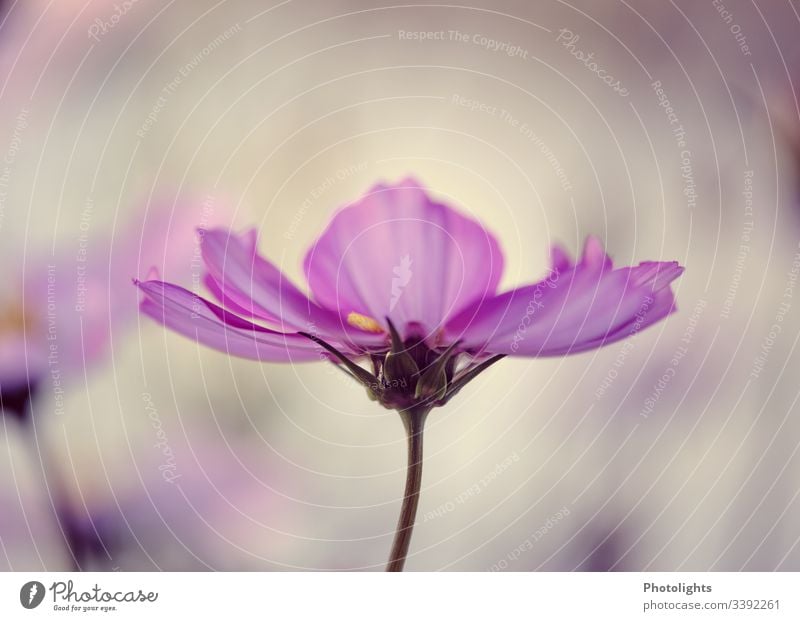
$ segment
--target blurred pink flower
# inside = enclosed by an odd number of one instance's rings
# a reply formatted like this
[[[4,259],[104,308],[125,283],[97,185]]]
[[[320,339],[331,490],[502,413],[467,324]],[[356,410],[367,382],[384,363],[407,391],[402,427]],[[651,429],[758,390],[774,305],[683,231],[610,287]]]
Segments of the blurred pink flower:
[[[67,559],[83,571],[161,571],[270,569],[290,556],[294,514],[280,491],[291,479],[291,470],[276,462],[263,463],[263,445],[234,438],[231,444],[192,430],[191,439],[176,433],[171,436],[170,477],[164,477],[164,455],[160,450],[120,451],[117,459],[104,463],[106,476],[100,479],[80,474],[64,497],[52,499],[46,490],[12,481],[10,455],[2,455],[2,474],[9,473],[0,488],[0,536],[3,542],[0,571],[61,571]],[[56,529],[49,513],[50,503],[55,501],[60,520]]]
[[[120,228],[117,242],[110,236],[88,236],[76,247],[59,247],[54,254],[50,249],[24,254],[22,244],[13,249],[5,248],[6,266],[12,279],[0,296],[0,395],[4,411],[22,415],[29,394],[48,376],[56,393],[65,390],[67,384],[107,355],[113,331],[126,328],[136,317],[139,299],[128,283],[131,276],[140,272],[142,256],[150,263],[157,258],[161,270],[177,278],[188,278],[199,257],[199,239],[194,230],[194,225],[204,221],[216,222],[228,212],[219,209],[216,216],[200,216],[185,204],[156,202],[152,207],[139,213]]]

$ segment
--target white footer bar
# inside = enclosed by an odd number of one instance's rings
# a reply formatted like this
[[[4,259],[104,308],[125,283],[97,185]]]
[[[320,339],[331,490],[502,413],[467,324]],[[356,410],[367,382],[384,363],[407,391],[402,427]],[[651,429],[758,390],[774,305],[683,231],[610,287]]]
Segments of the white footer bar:
[[[75,619],[144,620],[225,617],[226,621],[254,619],[366,619],[379,621],[437,619],[565,619],[724,619],[747,620],[800,619],[800,575],[793,573],[621,573],[601,574],[579,573],[328,573],[88,573],[78,574],[32,573],[0,573],[0,619]]]

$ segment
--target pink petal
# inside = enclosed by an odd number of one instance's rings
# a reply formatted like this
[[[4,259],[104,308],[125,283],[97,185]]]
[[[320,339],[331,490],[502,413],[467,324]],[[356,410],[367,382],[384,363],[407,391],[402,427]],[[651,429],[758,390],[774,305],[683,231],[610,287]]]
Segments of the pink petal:
[[[246,317],[250,319],[263,319],[263,317],[258,317],[248,310],[238,304],[228,295],[225,292],[215,279],[210,274],[206,273],[203,278],[203,283],[215,298],[221,303],[222,307],[241,317]],[[160,279],[156,277],[155,279]]]
[[[558,243],[551,246],[551,263],[552,269],[559,272],[563,272],[573,267],[571,259],[568,253]]]
[[[232,355],[263,361],[278,362],[296,362],[321,360],[320,348],[305,337],[295,334],[283,334],[251,323],[199,297],[183,288],[160,281],[137,282],[137,285],[146,296],[140,307],[143,312],[162,324],[183,335],[194,339],[203,344]]]
[[[325,307],[334,309],[345,317],[350,311],[366,315],[385,325],[384,318],[388,316],[402,333],[412,323],[419,324],[424,332],[431,333],[468,304],[494,295],[502,273],[503,259],[495,238],[477,221],[460,214],[444,204],[433,201],[419,183],[409,179],[394,185],[377,185],[357,202],[340,210],[306,256],[304,267],[314,298]]]
[[[254,230],[239,236],[222,229],[213,229],[203,234],[202,254],[209,274],[214,282],[212,289],[223,304],[248,316],[262,319],[289,332],[312,332],[327,340],[343,341],[358,347],[385,344],[386,336],[361,331],[347,324],[345,319],[337,313],[319,306],[292,284],[278,268],[257,253]]]
[[[613,270],[609,259],[597,241],[590,239],[586,245],[582,259],[577,265],[565,271],[557,269],[569,264],[560,253],[554,253],[554,268],[549,277],[538,283],[507,292],[481,304],[472,305],[448,323],[444,339],[450,341],[460,339],[464,347],[511,355],[538,356],[560,355],[595,348],[626,337],[651,325],[674,310],[674,299],[668,285],[684,271],[677,263],[646,262],[636,267]]]
[[[612,261],[605,251],[601,241],[595,235],[591,235],[586,238],[582,255],[581,264],[585,267],[600,269],[607,269],[613,266]]]

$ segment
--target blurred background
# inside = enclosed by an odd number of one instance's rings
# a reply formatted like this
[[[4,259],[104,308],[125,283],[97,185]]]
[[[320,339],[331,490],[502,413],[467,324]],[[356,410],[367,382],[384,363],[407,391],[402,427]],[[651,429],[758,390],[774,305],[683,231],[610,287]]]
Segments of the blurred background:
[[[463,4],[225,0],[5,0],[0,11],[0,252],[7,270],[0,289],[0,380],[4,410],[0,461],[0,567],[6,570],[277,570],[379,570],[387,559],[405,479],[405,440],[398,416],[377,406],[328,364],[262,365],[206,350],[138,315],[132,279],[155,266],[169,279],[199,290],[202,272],[194,226],[257,227],[262,251],[301,284],[300,260],[338,205],[355,199],[375,182],[414,175],[442,198],[480,219],[501,240],[507,263],[502,289],[537,279],[546,271],[549,244],[558,241],[575,253],[588,233],[599,235],[618,264],[677,259],[688,269],[676,286],[679,313],[628,341],[565,359],[503,360],[429,418],[422,497],[408,570],[800,570],[800,409],[798,399],[800,292],[795,286],[800,265],[800,113],[796,83],[800,70],[800,19],[796,3],[735,0],[716,2],[476,1]],[[60,530],[70,539],[76,559],[66,555]],[[38,377],[31,400],[20,386]]]

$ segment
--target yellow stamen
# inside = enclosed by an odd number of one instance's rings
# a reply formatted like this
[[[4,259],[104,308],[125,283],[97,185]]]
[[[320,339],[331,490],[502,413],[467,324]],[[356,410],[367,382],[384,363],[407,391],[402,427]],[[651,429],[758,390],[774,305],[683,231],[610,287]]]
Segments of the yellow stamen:
[[[347,317],[347,321],[350,325],[365,331],[375,333],[382,333],[385,331],[376,320],[370,317],[354,312],[350,312]]]

